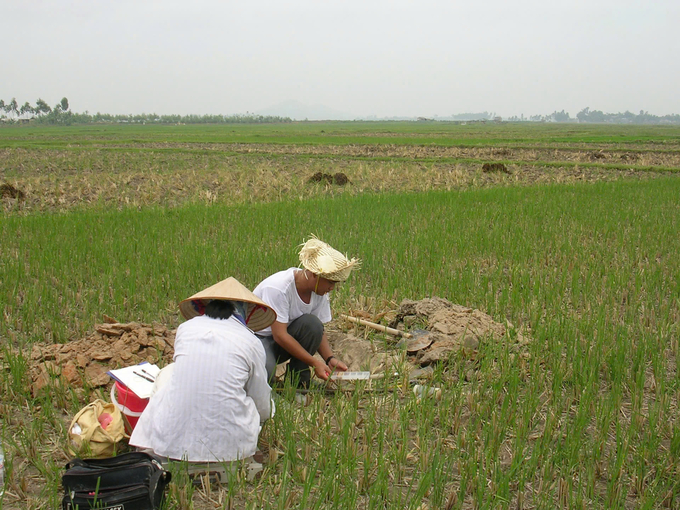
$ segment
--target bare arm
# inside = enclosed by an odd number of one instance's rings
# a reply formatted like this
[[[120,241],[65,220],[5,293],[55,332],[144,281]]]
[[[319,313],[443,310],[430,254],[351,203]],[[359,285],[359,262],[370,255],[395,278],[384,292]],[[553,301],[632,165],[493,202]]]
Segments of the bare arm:
[[[324,360],[327,360],[330,356],[334,356],[328,340],[326,333],[324,333],[318,351]],[[342,371],[346,371],[347,367],[345,363],[334,357],[328,363],[329,368],[333,368]]]
[[[300,345],[298,341],[287,332],[288,325],[280,322],[275,322],[271,325],[273,340],[295,358],[314,368],[316,375],[323,380],[327,380],[331,370],[322,359],[320,360],[311,355]],[[327,340],[326,341],[326,347],[330,350]],[[320,349],[319,350],[320,353],[327,352]],[[323,346],[324,340],[321,341]]]

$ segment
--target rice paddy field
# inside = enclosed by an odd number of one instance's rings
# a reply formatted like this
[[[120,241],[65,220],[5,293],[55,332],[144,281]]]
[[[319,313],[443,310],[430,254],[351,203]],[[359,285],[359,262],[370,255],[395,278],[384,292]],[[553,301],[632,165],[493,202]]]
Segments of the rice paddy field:
[[[477,350],[459,350],[435,367],[429,384],[441,388],[441,398],[416,398],[404,372],[408,359],[386,336],[334,321],[329,327],[371,339],[377,351],[395,352],[401,358],[385,378],[346,392],[311,391],[303,404],[295,400],[290,389],[277,390],[277,414],[263,429],[260,446],[267,460],[261,477],[250,483],[238,472],[222,487],[193,486],[178,473],[168,492],[167,508],[443,509],[680,508],[680,378],[678,350],[680,330],[680,127],[561,124],[495,124],[309,122],[277,125],[168,126],[2,127],[0,133],[0,436],[5,452],[5,490],[0,509],[58,508],[62,493],[59,480],[68,457],[67,427],[77,411],[104,391],[56,384],[36,396],[31,390],[30,355],[32,346],[83,339],[107,316],[122,322],[158,323],[174,328],[181,322],[177,302],[230,275],[251,288],[271,273],[297,264],[298,246],[312,233],[364,263],[332,296],[334,315],[358,311],[383,324],[402,300],[437,296],[483,312],[531,340],[519,353],[503,341],[482,340]]]

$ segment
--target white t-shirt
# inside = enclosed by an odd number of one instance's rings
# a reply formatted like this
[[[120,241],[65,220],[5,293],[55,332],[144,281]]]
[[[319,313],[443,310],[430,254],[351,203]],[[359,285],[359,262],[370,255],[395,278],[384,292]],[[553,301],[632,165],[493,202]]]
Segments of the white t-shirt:
[[[129,441],[131,445],[151,449],[159,455],[175,459],[185,459],[192,462],[229,461],[250,457],[256,452],[260,424],[270,416],[270,388],[267,381],[264,349],[260,340],[234,317],[224,320],[198,316],[180,325],[176,333],[173,375],[169,381],[153,395],[138,422]]]
[[[294,274],[301,269],[293,268],[275,273],[264,280],[254,289],[253,293],[274,309],[277,315],[276,321],[285,324],[289,324],[304,314],[313,314],[323,323],[329,322],[332,318],[328,295],[320,296],[312,291],[309,305],[300,298],[296,288]],[[262,336],[272,335],[270,327],[256,333]]]

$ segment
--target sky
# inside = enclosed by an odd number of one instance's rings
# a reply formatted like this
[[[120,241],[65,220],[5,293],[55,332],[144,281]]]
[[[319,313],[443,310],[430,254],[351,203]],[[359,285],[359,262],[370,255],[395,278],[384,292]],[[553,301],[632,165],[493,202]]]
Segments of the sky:
[[[188,0],[4,0],[2,4],[0,99],[34,103],[40,97],[52,106],[67,96],[72,111],[93,113],[222,114],[270,113],[275,106],[292,102],[324,107],[347,117],[447,116],[460,113],[489,111],[501,116],[547,114],[564,109],[573,116],[585,107],[610,112],[645,110],[656,115],[680,112],[680,38],[676,33],[680,18],[679,0],[413,0]]]

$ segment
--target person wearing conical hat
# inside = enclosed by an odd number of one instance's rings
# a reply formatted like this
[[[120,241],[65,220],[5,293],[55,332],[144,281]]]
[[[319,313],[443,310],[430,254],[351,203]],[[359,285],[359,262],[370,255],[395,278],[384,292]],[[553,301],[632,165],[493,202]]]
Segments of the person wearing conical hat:
[[[271,326],[258,332],[267,356],[266,368],[270,379],[274,375],[277,364],[290,360],[286,375],[303,387],[308,387],[311,378],[310,366],[319,379],[327,380],[333,370],[345,371],[348,367],[334,355],[324,330],[324,324],[332,319],[328,294],[341,282],[346,281],[352,270],[361,263],[358,259],[350,258],[313,236],[303,244],[299,254],[301,268],[293,267],[273,274],[260,283],[253,292],[276,311],[277,319]],[[322,359],[313,356],[318,352]]]
[[[173,371],[166,383],[152,395],[131,436],[130,444],[170,459],[185,460],[194,463],[214,462],[221,463],[252,457],[256,452],[260,426],[272,413],[271,393],[266,370],[266,354],[260,341],[252,331],[268,327],[277,317],[275,311],[234,278],[228,278],[182,301],[179,306],[182,314],[188,320],[179,326],[176,333]]]

